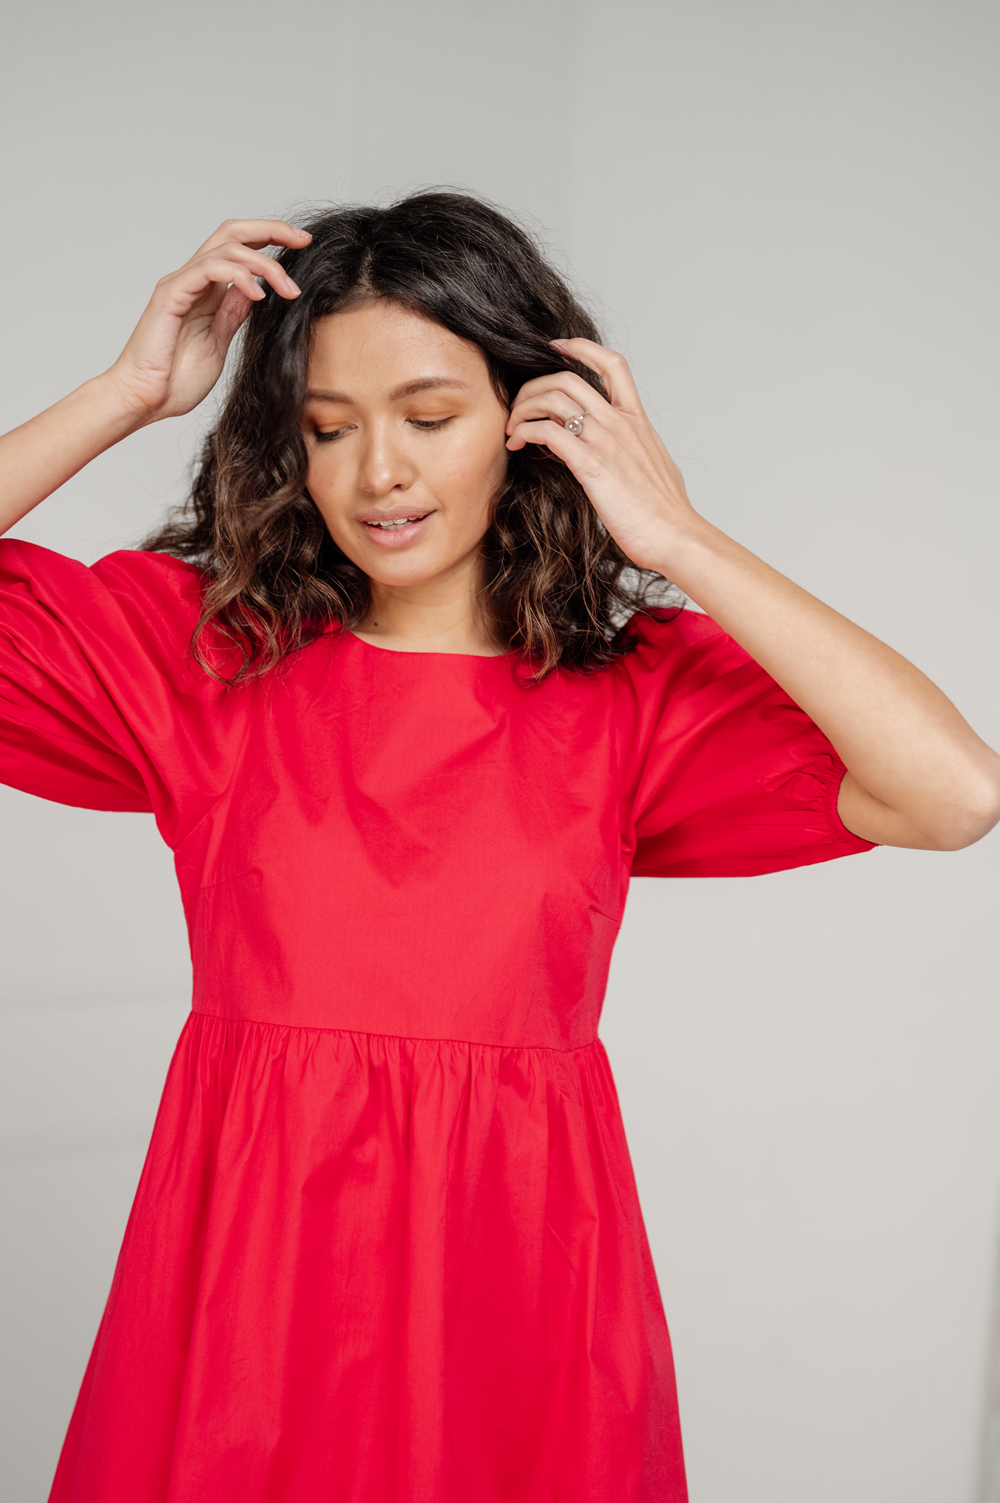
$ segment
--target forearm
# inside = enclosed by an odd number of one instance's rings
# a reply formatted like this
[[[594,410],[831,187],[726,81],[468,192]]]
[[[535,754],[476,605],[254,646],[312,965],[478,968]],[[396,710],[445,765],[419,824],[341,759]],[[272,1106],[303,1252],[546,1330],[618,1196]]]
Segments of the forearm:
[[[45,411],[0,438],[0,534],[9,530],[15,523],[101,453],[144,424],[127,404],[112,378],[106,374],[90,380]]]
[[[954,848],[980,838],[1000,816],[1000,759],[972,730],[946,696],[906,659],[808,593],[702,519],[678,536],[661,568],[782,686],[829,738],[848,769],[839,807],[845,823],[859,835],[886,843],[929,848]]]

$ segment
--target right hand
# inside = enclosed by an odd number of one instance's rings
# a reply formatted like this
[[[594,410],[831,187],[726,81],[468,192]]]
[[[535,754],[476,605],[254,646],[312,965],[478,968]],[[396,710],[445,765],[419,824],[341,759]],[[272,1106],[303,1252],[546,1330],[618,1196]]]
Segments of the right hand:
[[[221,374],[231,342],[254,302],[266,296],[254,277],[261,277],[281,296],[291,300],[300,294],[297,286],[274,259],[261,253],[264,246],[277,245],[299,249],[310,243],[310,233],[278,220],[227,220],[184,266],[160,279],[145,311],[119,358],[105,375],[121,394],[129,413],[140,425],[189,412],[208,394]]]

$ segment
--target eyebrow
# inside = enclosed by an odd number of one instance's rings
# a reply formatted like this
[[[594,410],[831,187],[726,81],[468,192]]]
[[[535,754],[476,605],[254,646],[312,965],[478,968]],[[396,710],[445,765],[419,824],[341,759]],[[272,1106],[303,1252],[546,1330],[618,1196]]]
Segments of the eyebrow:
[[[405,383],[389,393],[389,400],[396,401],[423,391],[442,388],[458,388],[467,389],[467,383],[457,378],[439,377],[429,377]],[[325,401],[350,405],[352,398],[341,393],[324,390],[309,390],[306,394],[306,400]]]

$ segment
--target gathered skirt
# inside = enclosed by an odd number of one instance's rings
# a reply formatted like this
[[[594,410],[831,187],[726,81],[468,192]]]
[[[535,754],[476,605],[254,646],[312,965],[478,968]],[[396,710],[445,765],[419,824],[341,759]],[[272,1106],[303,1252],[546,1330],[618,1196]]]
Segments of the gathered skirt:
[[[49,1503],[500,1503],[680,1503],[686,1498],[670,1345],[609,1065],[599,1040],[569,1051],[418,1039],[231,1020],[193,1013],[177,1045],[102,1322],[59,1464]]]

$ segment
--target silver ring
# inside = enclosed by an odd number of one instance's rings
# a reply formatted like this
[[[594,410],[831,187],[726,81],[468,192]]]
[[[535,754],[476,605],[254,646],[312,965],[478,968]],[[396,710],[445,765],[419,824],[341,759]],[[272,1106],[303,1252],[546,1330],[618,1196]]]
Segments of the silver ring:
[[[578,415],[570,418],[564,424],[565,430],[575,436],[579,436],[582,434],[586,412],[582,412]]]

